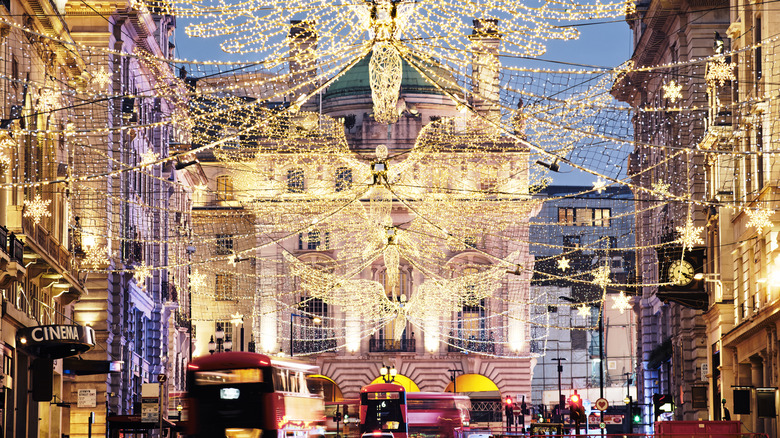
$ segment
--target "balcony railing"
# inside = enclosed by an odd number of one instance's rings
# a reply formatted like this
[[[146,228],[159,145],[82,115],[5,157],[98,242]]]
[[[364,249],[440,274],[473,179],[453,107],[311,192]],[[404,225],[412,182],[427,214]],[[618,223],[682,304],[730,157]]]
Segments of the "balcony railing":
[[[416,352],[416,344],[415,339],[411,338],[407,339],[405,338],[400,340],[380,338],[371,338],[369,341],[369,352]]]
[[[492,337],[487,338],[483,337],[478,338],[473,336],[466,339],[450,339],[448,346],[448,352],[460,352],[462,351],[495,354],[495,343]]]
[[[23,258],[24,252],[24,246],[21,240],[19,240],[12,232],[9,237],[9,243],[8,250],[11,260],[17,262],[15,263],[24,264]]]
[[[307,354],[335,350],[337,346],[336,339],[302,339],[300,340],[293,340],[292,346],[293,354]]]

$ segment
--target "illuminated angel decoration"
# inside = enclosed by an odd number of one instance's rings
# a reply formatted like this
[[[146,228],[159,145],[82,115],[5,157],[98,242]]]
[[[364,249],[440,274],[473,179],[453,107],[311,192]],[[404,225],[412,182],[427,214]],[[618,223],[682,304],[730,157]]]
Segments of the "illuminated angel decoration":
[[[222,38],[221,48],[228,53],[243,54],[255,52],[269,65],[280,65],[290,59],[291,70],[281,73],[291,85],[289,90],[295,110],[359,60],[370,56],[370,78],[375,120],[384,123],[394,123],[398,118],[397,104],[402,77],[403,61],[422,71],[431,83],[440,81],[429,67],[443,68],[454,75],[462,75],[463,53],[471,50],[487,68],[483,72],[498,71],[498,55],[537,57],[545,52],[545,41],[552,39],[572,39],[579,35],[575,27],[560,26],[561,21],[623,16],[632,8],[634,2],[623,0],[604,3],[548,3],[541,7],[534,7],[518,0],[503,2],[461,2],[376,0],[352,2],[322,2],[318,0],[302,0],[293,8],[281,0],[231,3],[212,1],[177,0],[172,2],[160,2],[160,8],[173,8],[179,16],[187,16],[202,20],[185,28],[189,36]],[[460,83],[440,84],[447,88],[458,88],[470,80],[461,76]],[[482,98],[494,99],[497,89]]]
[[[393,337],[397,340],[402,337],[407,320],[426,327],[430,321],[450,316],[466,305],[471,305],[491,296],[501,285],[502,278],[506,275],[507,264],[501,263],[490,267],[482,271],[450,279],[442,278],[430,278],[419,287],[409,298],[402,296],[388,295],[385,286],[381,282],[365,279],[350,279],[354,273],[339,275],[310,266],[285,252],[284,258],[290,265],[292,274],[299,280],[300,289],[306,292],[311,297],[320,299],[326,303],[350,308],[362,314],[364,322],[370,326],[384,325],[395,321]]]

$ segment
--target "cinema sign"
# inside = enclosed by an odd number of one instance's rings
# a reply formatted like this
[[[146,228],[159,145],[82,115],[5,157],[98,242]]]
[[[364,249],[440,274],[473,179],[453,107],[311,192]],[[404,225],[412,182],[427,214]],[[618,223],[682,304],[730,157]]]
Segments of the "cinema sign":
[[[77,355],[92,349],[95,345],[95,330],[88,326],[72,325],[43,325],[45,326],[27,327],[17,330],[16,339],[17,345],[32,355],[43,358],[56,359]]]

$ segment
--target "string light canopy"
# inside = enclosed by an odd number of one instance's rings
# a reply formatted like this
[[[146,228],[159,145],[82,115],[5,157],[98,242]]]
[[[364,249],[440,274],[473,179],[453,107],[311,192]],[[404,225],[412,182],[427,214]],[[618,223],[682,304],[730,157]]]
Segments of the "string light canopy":
[[[186,30],[193,36],[226,37],[222,47],[230,53],[257,53],[259,62],[186,61],[160,58],[142,49],[131,53],[81,45],[4,20],[12,30],[5,41],[20,48],[21,65],[32,65],[37,39],[67,45],[85,68],[82,82],[0,76],[7,90],[23,84],[30,91],[19,116],[0,127],[0,163],[4,188],[25,191],[24,217],[44,228],[54,210],[95,205],[81,220],[84,234],[101,242],[88,246],[80,267],[101,272],[130,272],[142,289],[154,271],[166,271],[178,289],[192,291],[194,308],[205,319],[231,320],[231,315],[252,315],[255,338],[261,333],[257,319],[299,303],[301,295],[366,314],[366,325],[354,331],[348,318],[331,316],[332,338],[342,348],[350,336],[367,337],[386,329],[396,339],[407,324],[436,339],[469,350],[468,338],[456,331],[464,310],[495,330],[495,343],[513,342],[499,332],[530,325],[523,341],[545,339],[544,330],[561,325],[546,312],[552,301],[528,284],[521,274],[599,288],[623,286],[608,265],[593,264],[608,255],[651,251],[675,243],[688,252],[704,243],[703,211],[720,209],[748,215],[748,227],[759,234],[773,227],[773,208],[738,195],[742,183],[726,173],[708,198],[695,191],[698,175],[743,159],[777,154],[774,139],[757,151],[738,145],[778,96],[768,93],[749,102],[726,99],[724,92],[750,61],[742,53],[761,45],[767,59],[774,59],[775,37],[715,56],[664,65],[562,70],[535,67],[509,58],[541,55],[547,40],[575,38],[574,27],[556,26],[559,22],[622,15],[631,8],[631,3],[556,4],[537,9],[520,3],[362,2],[351,4],[302,3],[297,11],[273,0],[247,5],[176,2],[151,7],[173,7],[176,13],[200,21]],[[632,191],[638,212],[654,211],[673,238],[640,246],[627,237],[610,246],[586,242],[575,249],[560,240],[560,227],[578,227],[582,238],[596,243],[607,226],[623,236],[632,232],[619,215],[600,217],[573,203],[586,196],[603,205],[617,186]],[[368,56],[371,114],[350,127],[348,111],[327,115],[317,110],[315,95],[328,105],[328,89]],[[153,205],[145,188],[182,190],[200,207],[196,224],[168,234],[151,235],[154,217],[192,214],[185,204]],[[420,130],[408,148],[397,148],[382,138],[359,150],[354,141],[368,120],[391,126],[419,123]],[[232,180],[184,183],[170,176],[199,154],[209,154]],[[114,86],[122,77],[107,60],[112,56],[150,72],[151,82],[130,94]],[[583,173],[587,182],[579,192],[541,198],[552,170]],[[404,72],[413,72],[443,103],[444,115],[428,112],[409,95]],[[170,138],[172,151],[133,146],[131,159],[118,159],[104,142],[117,135],[137,145],[150,138]],[[684,147],[680,139],[698,135],[703,114],[733,114],[728,130],[713,122],[705,128],[709,136],[718,131],[718,141]],[[612,97],[623,84],[627,94],[654,90],[657,103],[641,108],[617,103]],[[570,210],[528,232],[528,223],[547,204],[571,201]],[[146,245],[172,245],[167,264],[126,257]],[[122,229],[111,217],[106,203],[139,211],[132,230]],[[125,193],[106,193],[107,183],[123,178],[140,186]],[[667,135],[668,139],[634,137],[634,124]],[[22,160],[10,159],[19,148],[41,151]],[[104,102],[123,102],[117,122]],[[631,287],[659,286],[653,279],[637,277]],[[279,290],[269,295],[256,285],[279,283]],[[178,254],[199,245],[210,248],[190,256]],[[532,261],[529,247],[550,253]],[[63,167],[43,172],[47,160]],[[558,269],[542,271],[546,258]],[[587,305],[603,305],[603,293]],[[138,14],[148,13],[147,5],[137,3]],[[520,354],[495,350],[484,354]],[[365,279],[368,269],[381,273]]]

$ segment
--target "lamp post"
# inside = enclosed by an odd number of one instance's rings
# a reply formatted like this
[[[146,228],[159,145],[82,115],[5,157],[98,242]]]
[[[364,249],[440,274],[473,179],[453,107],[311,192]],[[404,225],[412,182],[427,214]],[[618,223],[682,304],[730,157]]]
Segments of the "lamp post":
[[[319,324],[321,321],[320,317],[316,316],[307,315],[290,312],[290,343],[289,348],[291,357],[294,356],[294,348],[293,350],[294,339],[293,318],[295,317],[302,318],[310,320],[315,324]]]
[[[457,373],[463,373],[463,370],[457,369],[449,369],[447,370],[451,373],[450,380],[452,381],[453,385],[453,394],[457,393],[456,386]]]
[[[223,343],[225,336],[225,332],[223,327],[222,326],[218,326],[216,332],[215,330],[216,346],[216,351],[218,352],[222,352],[224,347]]]
[[[397,375],[397,371],[394,366],[389,368],[384,364],[380,369],[380,373],[382,380],[386,383],[392,383]]]
[[[561,361],[565,361],[565,358],[552,358],[553,361],[557,361],[558,383],[559,400],[558,407],[556,411],[557,421],[555,422],[562,423],[562,417],[561,413],[563,408],[564,402],[562,392],[561,375],[563,370],[563,366],[561,365]]]

